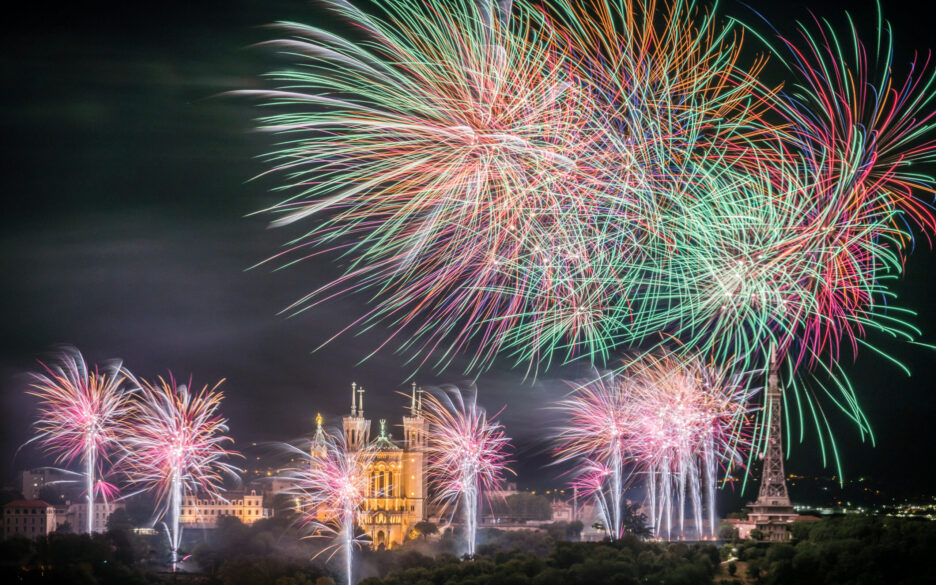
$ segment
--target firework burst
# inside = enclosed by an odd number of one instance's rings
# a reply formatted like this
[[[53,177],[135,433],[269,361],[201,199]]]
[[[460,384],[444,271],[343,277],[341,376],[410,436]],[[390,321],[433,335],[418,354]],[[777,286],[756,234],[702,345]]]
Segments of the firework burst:
[[[573,484],[595,498],[612,538],[619,538],[623,532],[622,510],[624,489],[634,478],[645,477],[651,521],[656,534],[671,537],[673,516],[678,520],[680,534],[684,534],[685,497],[691,496],[696,536],[703,536],[703,508],[708,510],[709,533],[714,533],[714,493],[718,465],[726,472],[745,466],[743,456],[750,446],[750,424],[747,403],[751,392],[740,377],[727,375],[724,369],[666,351],[632,360],[620,373],[603,373],[576,385],[569,397],[559,402],[555,408],[568,419],[557,433],[557,461],[576,461],[578,472]],[[708,502],[703,507],[703,492]]]
[[[426,452],[428,479],[434,490],[436,499],[454,510],[460,506],[464,517],[468,555],[474,555],[480,504],[484,495],[500,488],[507,471],[509,440],[505,435],[503,426],[489,418],[485,410],[477,404],[477,390],[472,386],[466,394],[454,387],[447,387],[442,391],[428,395],[425,404],[425,417],[429,426],[429,440]]]
[[[668,244],[657,208],[685,196],[684,183],[695,181],[698,153],[719,150],[722,142],[757,116],[747,88],[751,74],[738,72],[739,43],[709,15],[697,20],[691,5],[680,4],[662,25],[653,24],[654,2],[592,6],[605,12],[595,21],[573,5],[558,4],[555,17],[525,2],[503,3],[485,0],[455,4],[406,0],[385,5],[385,18],[372,17],[343,1],[327,3],[369,36],[369,45],[356,44],[321,30],[292,23],[283,28],[294,37],[274,44],[303,66],[271,74],[284,88],[252,93],[289,112],[262,118],[263,128],[286,139],[270,159],[295,195],[270,209],[277,225],[312,219],[316,225],[284,254],[289,258],[314,256],[312,249],[340,251],[348,266],[345,276],[302,299],[293,308],[299,311],[334,295],[373,290],[375,307],[350,326],[390,322],[397,333],[411,325],[402,348],[444,367],[458,351],[474,352],[469,368],[483,368],[504,351],[533,368],[550,363],[554,354],[603,361],[612,347],[646,334],[655,321],[645,319],[654,295],[640,269]]]
[[[627,449],[633,463],[646,475],[651,503],[651,516],[657,535],[672,536],[674,514],[678,522],[680,536],[685,537],[686,496],[691,497],[695,534],[704,537],[703,509],[708,511],[708,535],[715,536],[715,491],[718,465],[727,474],[744,467],[744,455],[750,448],[751,420],[748,416],[751,390],[742,376],[726,374],[726,370],[696,359],[687,360],[670,352],[655,356],[648,356],[630,366],[628,376],[632,382],[625,386],[628,424]],[[703,494],[707,502],[703,507]]]
[[[687,1],[623,0],[589,3],[560,0],[544,6],[528,2],[401,0],[383,4],[378,15],[368,14],[343,0],[325,2],[367,38],[359,43],[313,27],[283,23],[286,39],[272,43],[296,64],[269,76],[279,88],[249,92],[272,111],[259,125],[283,139],[268,158],[289,197],[265,210],[277,226],[301,222],[309,227],[275,260],[288,264],[320,254],[338,255],[346,272],[289,307],[298,312],[340,295],[367,293],[372,307],[344,329],[389,326],[388,339],[417,363],[445,369],[459,353],[468,356],[467,370],[480,371],[505,354],[534,374],[557,360],[585,359],[598,366],[617,350],[676,340],[681,352],[748,371],[767,368],[767,355],[776,356],[788,376],[799,411],[812,412],[822,440],[829,426],[817,401],[825,393],[869,436],[870,426],[839,364],[844,349],[856,353],[870,330],[913,341],[919,333],[901,308],[893,306],[889,282],[900,275],[916,229],[931,238],[936,218],[920,194],[933,192],[934,180],[911,167],[935,159],[933,71],[919,58],[903,82],[894,75],[891,32],[882,20],[873,51],[861,42],[853,26],[848,36],[837,36],[827,24],[800,27],[800,38],[766,41],[771,58],[789,70],[793,89],[785,92],[760,82],[766,59],[741,59],[747,27]],[[815,393],[796,379],[803,373],[824,389]]]
[[[357,537],[356,530],[360,523],[360,514],[368,496],[369,472],[377,452],[370,442],[350,449],[341,433],[325,434],[319,422],[316,438],[309,448],[289,447],[290,453],[302,464],[285,471],[283,476],[292,483],[287,493],[295,498],[302,523],[313,537],[332,536],[336,543],[330,548],[333,554],[340,549],[344,552],[346,574],[348,585],[352,584],[352,563],[353,549],[367,541],[365,537]]]
[[[155,493],[159,518],[168,516],[167,528],[173,567],[177,565],[181,531],[179,523],[180,510],[184,494],[203,492],[221,500],[224,477],[239,480],[237,469],[225,460],[238,454],[224,446],[234,440],[224,434],[228,431],[227,422],[219,413],[223,395],[218,389],[223,380],[210,388],[206,385],[199,391],[190,390],[191,383],[177,385],[171,374],[167,380],[161,377],[154,384],[142,379],[140,386],[142,390],[136,403],[131,423],[132,433],[128,434],[125,453],[120,465],[130,484]]]
[[[102,373],[96,366],[90,371],[80,352],[72,348],[65,351],[50,365],[40,362],[43,371],[31,375],[29,393],[40,400],[38,418],[34,425],[37,435],[34,440],[55,456],[57,462],[70,463],[76,460],[84,464],[84,476],[88,509],[86,530],[93,533],[94,503],[98,493],[108,498],[115,494],[114,487],[100,479],[111,454],[119,448],[127,418],[131,411],[130,394],[123,385],[127,379],[120,362],[113,363]]]
[[[627,480],[626,459],[627,406],[625,402],[626,393],[621,388],[622,380],[610,373],[600,374],[596,372],[588,382],[576,384],[570,396],[556,405],[556,409],[566,418],[565,423],[558,433],[557,463],[575,460],[580,462],[578,485],[588,494],[594,494],[604,515],[609,535],[612,539],[620,538],[623,528],[622,513],[623,495]]]

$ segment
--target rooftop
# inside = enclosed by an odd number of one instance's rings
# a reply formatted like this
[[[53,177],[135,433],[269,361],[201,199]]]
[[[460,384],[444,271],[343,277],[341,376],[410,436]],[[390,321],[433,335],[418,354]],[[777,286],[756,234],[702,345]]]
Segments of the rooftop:
[[[4,505],[4,508],[23,508],[46,507],[52,507],[52,505],[42,500],[16,500]]]

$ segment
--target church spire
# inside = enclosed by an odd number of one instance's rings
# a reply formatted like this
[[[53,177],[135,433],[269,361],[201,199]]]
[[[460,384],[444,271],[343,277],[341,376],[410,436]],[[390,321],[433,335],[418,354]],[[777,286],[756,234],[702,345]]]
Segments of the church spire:
[[[357,449],[369,442],[370,422],[364,418],[364,406],[363,401],[364,387],[354,382],[351,385],[352,397],[350,414],[342,418],[342,422],[346,444],[350,449]]]

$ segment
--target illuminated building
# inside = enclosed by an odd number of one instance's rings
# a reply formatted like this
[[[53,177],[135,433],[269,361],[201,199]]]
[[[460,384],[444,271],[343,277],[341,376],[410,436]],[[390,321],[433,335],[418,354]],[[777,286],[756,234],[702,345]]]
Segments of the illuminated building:
[[[249,491],[237,491],[227,492],[224,500],[204,494],[192,495],[185,495],[181,507],[180,522],[183,526],[193,528],[215,528],[219,518],[227,516],[236,517],[245,524],[251,524],[263,518],[269,518],[271,514],[270,509],[263,507],[263,496],[253,490]]]
[[[98,533],[103,533],[107,531],[107,522],[111,514],[118,509],[126,508],[124,502],[110,502],[100,499],[94,502],[93,532]],[[87,516],[88,508],[87,503],[83,502],[69,504],[65,513],[64,520],[59,518],[59,524],[66,521],[76,530],[83,531],[87,524]]]
[[[54,488],[57,492],[73,491],[77,492],[77,489],[70,487],[75,484],[75,476],[67,471],[46,467],[22,471],[20,475],[18,482],[21,492],[27,500],[38,500],[40,496],[40,492],[43,488],[50,487]]]
[[[18,535],[33,539],[46,536],[56,529],[56,519],[53,505],[41,500],[17,500],[3,506],[3,538],[8,539]]]
[[[386,419],[380,419],[376,438],[370,439],[371,421],[364,416],[364,389],[352,383],[351,413],[342,418],[343,433],[349,449],[357,449],[366,444],[371,444],[377,452],[368,472],[369,479],[365,502],[361,515],[360,528],[366,532],[375,548],[391,548],[402,543],[411,536],[415,525],[426,518],[426,485],[424,463],[424,450],[427,433],[427,424],[422,414],[422,390],[413,385],[409,413],[403,417],[403,441],[395,441],[388,431]],[[324,436],[321,429],[321,419],[317,418],[319,427],[311,449],[314,458],[318,449],[324,449]]]

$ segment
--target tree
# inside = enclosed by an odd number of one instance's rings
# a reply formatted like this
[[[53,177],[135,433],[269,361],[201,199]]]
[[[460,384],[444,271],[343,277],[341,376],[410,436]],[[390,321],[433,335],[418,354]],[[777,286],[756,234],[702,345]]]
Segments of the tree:
[[[737,571],[737,566],[736,562],[733,561],[727,564],[727,570],[730,576],[734,577]]]
[[[649,537],[651,533],[646,516],[640,512],[640,505],[636,503],[626,503],[622,510],[622,521],[624,533],[639,537]]]
[[[756,580],[760,579],[761,570],[759,561],[748,561],[746,575],[749,579]]]
[[[717,531],[717,535],[719,539],[724,540],[733,540],[738,538],[738,531],[736,527],[732,524],[728,522],[722,521],[719,525]]]
[[[261,585],[268,584],[273,585],[280,581],[288,585],[311,585],[321,574],[315,567],[307,566],[305,562],[274,553],[261,555],[244,555],[233,558],[225,562],[218,571],[218,578],[223,585]]]
[[[493,508],[495,516],[503,518],[509,518],[517,520],[550,520],[552,516],[552,507],[549,497],[528,493],[519,493],[507,496],[504,500],[494,502]]]
[[[126,509],[122,507],[114,510],[107,518],[107,532],[132,532],[134,526]]]
[[[762,541],[765,537],[765,535],[761,530],[757,529],[754,529],[750,531],[750,535],[751,539],[758,541]]]
[[[439,530],[438,526],[434,523],[429,521],[420,521],[413,526],[414,530],[418,532],[422,537],[425,540],[427,536],[439,534]]]
[[[804,521],[800,520],[792,523],[789,527],[793,540],[805,540],[809,538],[811,530],[815,523],[814,521]]]
[[[732,519],[748,520],[748,514],[751,509],[744,507],[740,511],[734,512],[727,514],[727,518]]]

